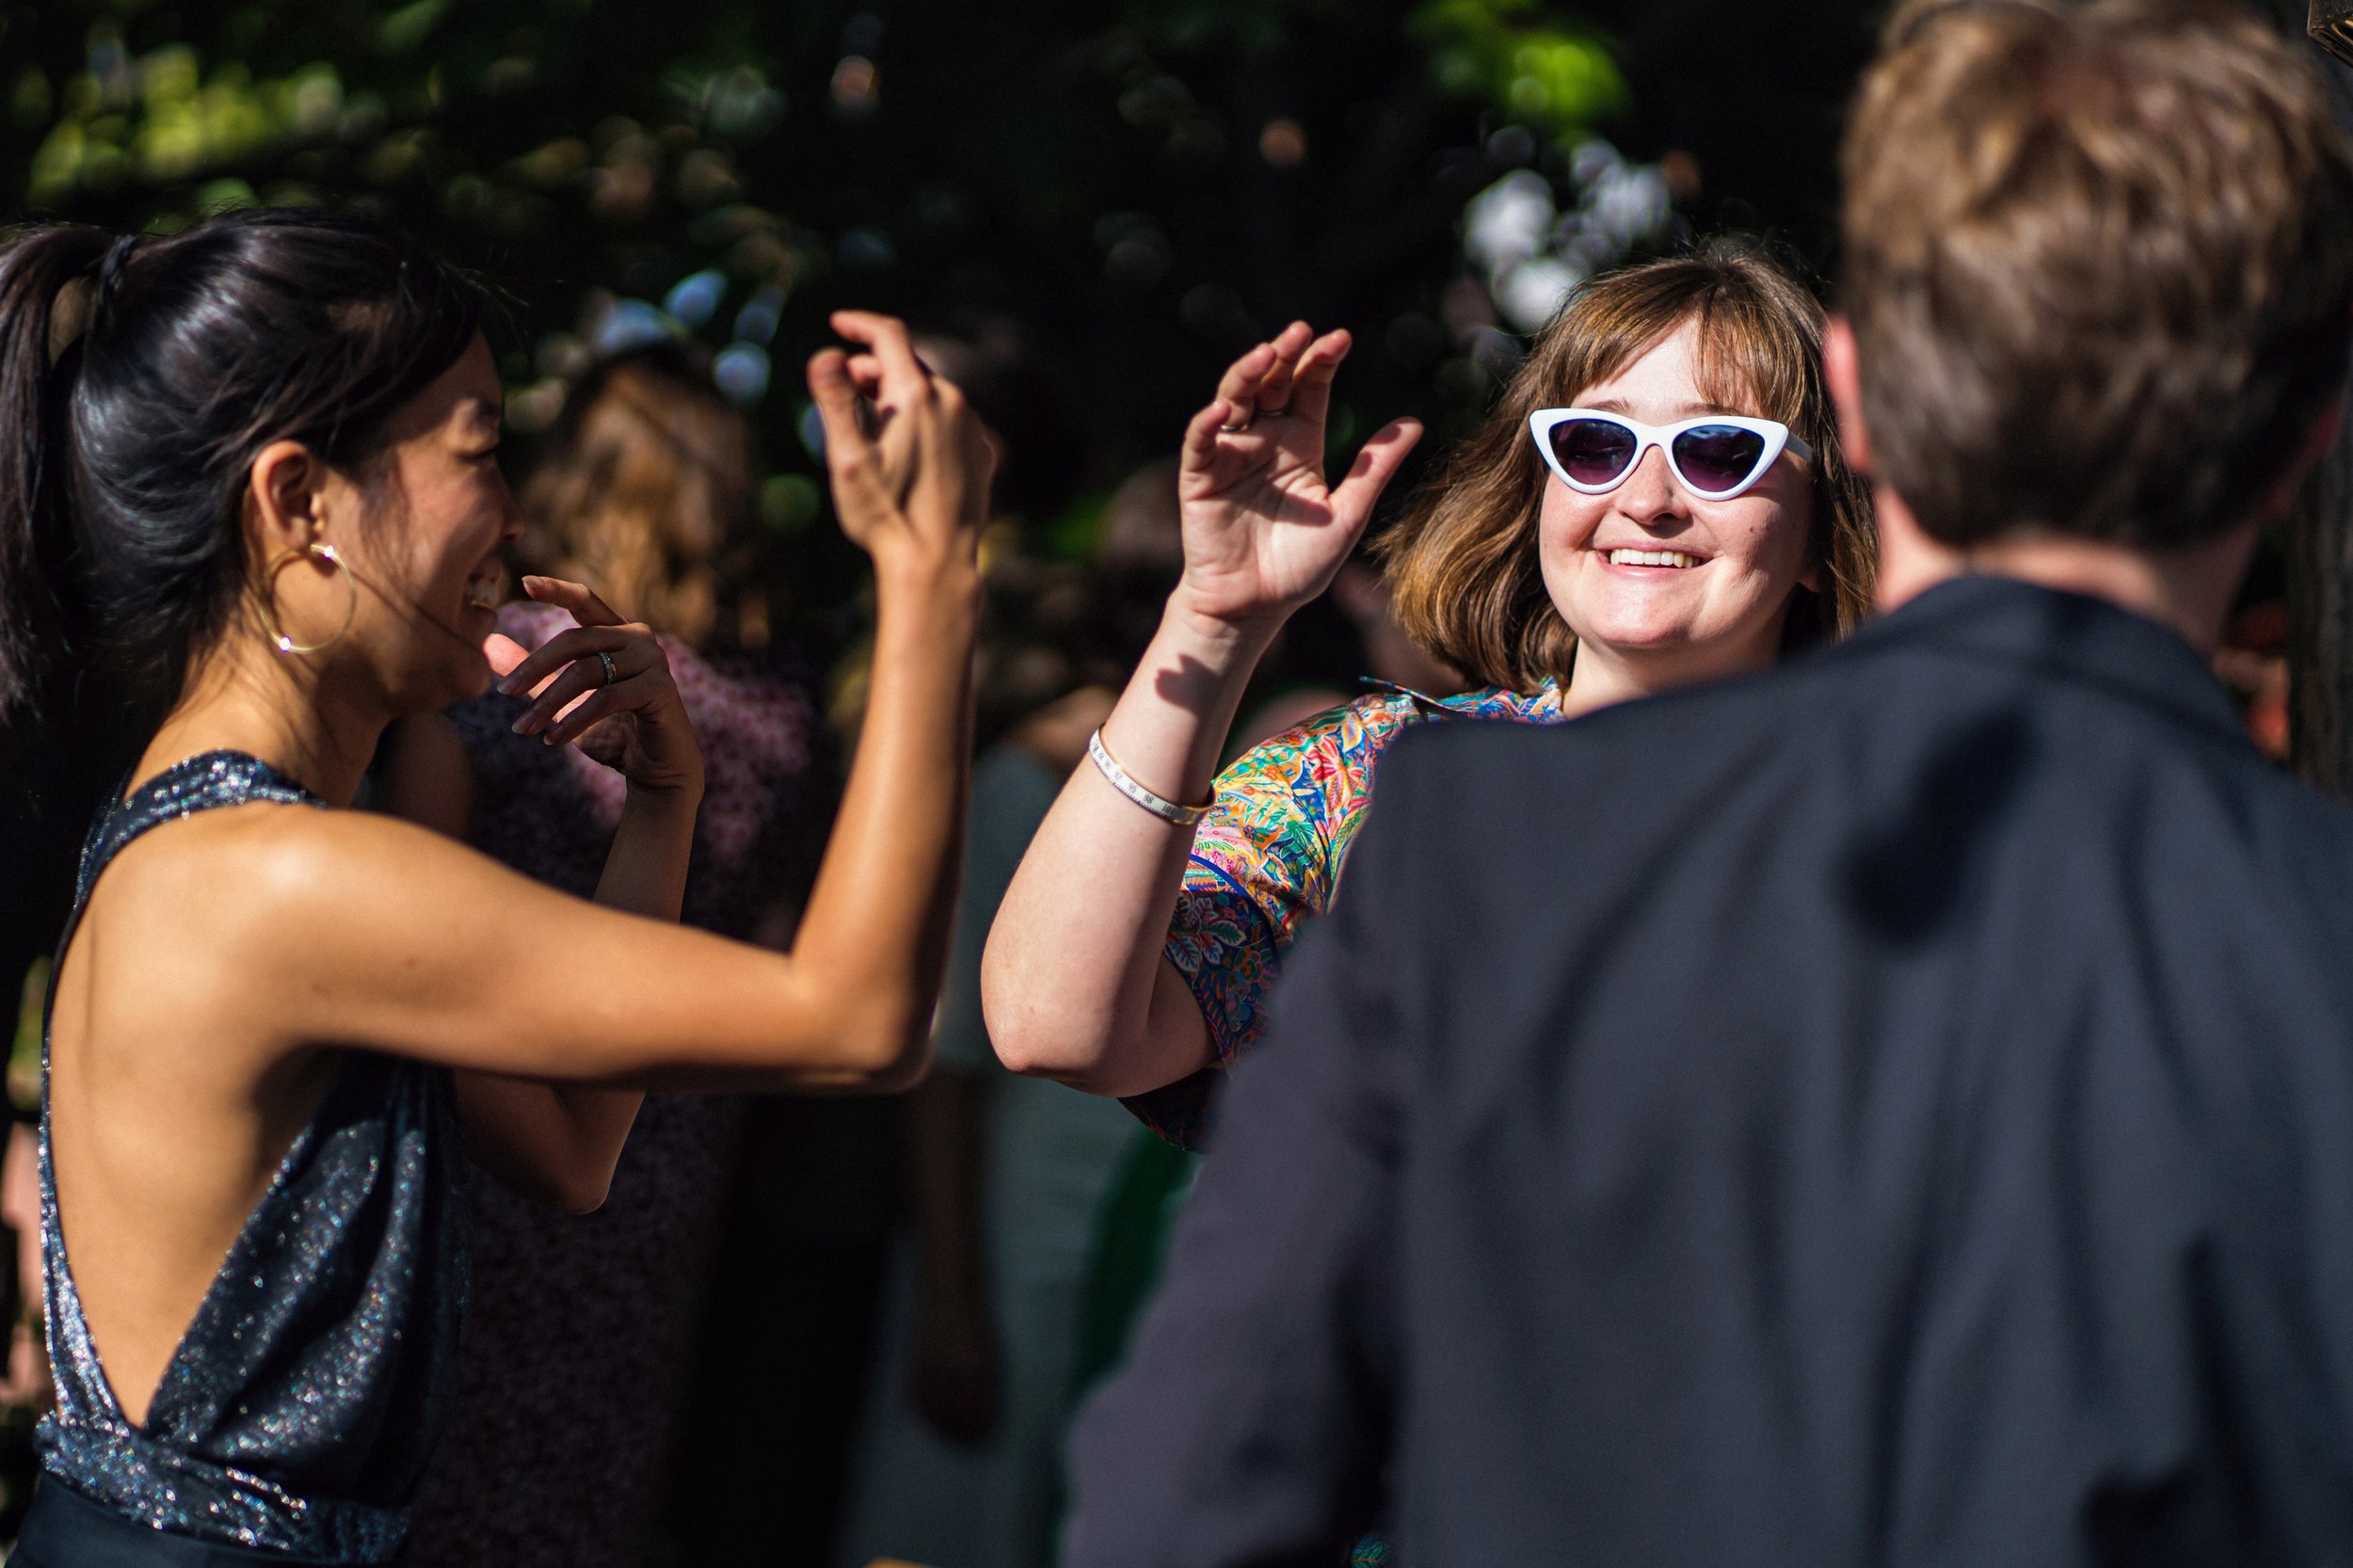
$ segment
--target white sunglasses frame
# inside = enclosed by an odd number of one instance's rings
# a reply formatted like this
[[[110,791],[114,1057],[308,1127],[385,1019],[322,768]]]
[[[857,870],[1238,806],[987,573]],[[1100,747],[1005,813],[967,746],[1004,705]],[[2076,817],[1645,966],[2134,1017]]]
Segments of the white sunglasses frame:
[[[1657,427],[1606,410],[1569,408],[1536,409],[1529,418],[1529,428],[1542,460],[1556,478],[1579,494],[1604,495],[1620,487],[1641,465],[1650,447],[1658,446],[1676,483],[1696,498],[1714,502],[1734,499],[1753,488],[1785,451],[1811,462],[1815,451],[1781,422],[1715,413]],[[1693,484],[1677,463],[1673,443],[1680,435],[1700,427],[1729,425],[1759,436],[1766,442],[1756,466],[1738,484],[1726,489],[1709,490]],[[1633,433],[1638,447],[1624,470],[1606,485],[1590,485],[1572,479],[1548,439],[1558,425],[1579,420],[1604,421]]]

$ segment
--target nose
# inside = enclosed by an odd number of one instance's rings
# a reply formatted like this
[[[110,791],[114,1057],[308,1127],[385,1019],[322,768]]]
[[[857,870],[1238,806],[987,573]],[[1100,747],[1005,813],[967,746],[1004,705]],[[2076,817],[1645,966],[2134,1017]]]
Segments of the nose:
[[[510,544],[519,539],[524,530],[525,520],[514,493],[502,475],[500,486],[500,500],[503,513],[498,541],[503,545]]]
[[[1645,452],[1634,470],[1613,494],[1617,509],[1629,520],[1645,528],[1655,528],[1664,521],[1689,518],[1688,502],[1671,473],[1664,451],[1655,445]]]

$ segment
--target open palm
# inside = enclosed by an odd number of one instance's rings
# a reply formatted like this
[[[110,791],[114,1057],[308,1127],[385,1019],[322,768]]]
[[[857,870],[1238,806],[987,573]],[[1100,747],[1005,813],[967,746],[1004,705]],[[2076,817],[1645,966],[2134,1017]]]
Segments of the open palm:
[[[1385,426],[1368,441],[1339,485],[1327,485],[1324,462],[1325,432],[1333,379],[1352,343],[1345,330],[1316,337],[1305,323],[1295,323],[1271,343],[1257,346],[1228,368],[1215,401],[1197,414],[1188,427],[1178,483],[1186,568],[1179,595],[1195,613],[1234,623],[1280,619],[1322,592],[1359,541],[1378,497],[1421,433],[1418,423],[1402,419]]]

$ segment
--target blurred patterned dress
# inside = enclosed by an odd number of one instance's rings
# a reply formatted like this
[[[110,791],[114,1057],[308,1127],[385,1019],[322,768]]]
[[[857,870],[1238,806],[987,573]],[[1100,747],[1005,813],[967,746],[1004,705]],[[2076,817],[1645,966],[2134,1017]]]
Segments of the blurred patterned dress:
[[[1554,724],[1564,722],[1558,685],[1549,681],[1531,696],[1491,686],[1441,700],[1388,684],[1253,748],[1218,777],[1211,812],[1198,828],[1164,953],[1189,983],[1206,1021],[1220,1065],[1124,1102],[1152,1129],[1180,1148],[1200,1149],[1209,1138],[1215,1091],[1225,1069],[1257,1046],[1266,1025],[1266,1002],[1286,953],[1306,922],[1327,909],[1371,798],[1376,764],[1387,746],[1418,723],[1464,720]]]
[[[473,1183],[474,1288],[452,1425],[416,1504],[411,1568],[487,1564],[514,1568],[639,1561],[685,1381],[715,1225],[741,1140],[745,1102],[734,1096],[653,1095],[646,1098],[602,1209],[582,1218],[539,1208],[488,1180]],[[667,637],[662,640],[706,760],[706,791],[696,825],[682,920],[738,939],[788,932],[823,847],[830,799],[814,706],[802,682],[750,662],[708,658]],[[524,702],[491,694],[450,711],[479,783],[469,840],[507,866],[565,891],[592,896],[624,802],[625,781],[578,751],[511,733]],[[503,610],[498,630],[530,648],[573,625],[568,615],[525,603]]]

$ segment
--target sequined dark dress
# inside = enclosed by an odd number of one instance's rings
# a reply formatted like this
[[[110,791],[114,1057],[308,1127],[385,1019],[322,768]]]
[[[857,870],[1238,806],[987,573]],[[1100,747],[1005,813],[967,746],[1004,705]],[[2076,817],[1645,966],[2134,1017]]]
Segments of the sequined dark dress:
[[[40,1428],[41,1484],[12,1564],[44,1568],[258,1563],[379,1564],[397,1560],[408,1530],[408,1505],[443,1422],[465,1293],[463,1157],[449,1072],[373,1053],[350,1052],[238,1235],[163,1375],[142,1426],[127,1420],[106,1381],[74,1287],[60,1224],[51,1156],[45,1031],[40,1173],[47,1333],[58,1403]],[[86,846],[67,944],[105,866],[141,833],[200,811],[258,801],[324,805],[259,760],[223,751],[193,759],[163,773],[103,815]]]

